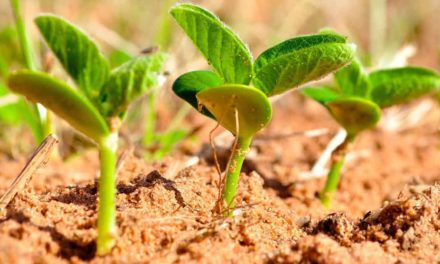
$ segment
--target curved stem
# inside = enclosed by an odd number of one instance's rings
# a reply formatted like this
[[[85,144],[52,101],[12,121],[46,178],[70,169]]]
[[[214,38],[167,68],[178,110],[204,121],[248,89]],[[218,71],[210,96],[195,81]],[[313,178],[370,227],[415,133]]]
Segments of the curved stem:
[[[326,208],[330,208],[331,206],[333,196],[337,189],[339,184],[341,171],[344,164],[345,158],[350,146],[355,139],[355,135],[348,134],[343,143],[333,152],[332,157],[332,164],[329,173],[328,172],[326,183],[323,190],[319,194],[321,202]]]
[[[223,196],[227,206],[227,210],[226,214],[231,216],[234,205],[234,201],[239,181],[239,178],[243,162],[248,151],[252,140],[252,136],[248,138],[238,138],[238,142],[236,147],[233,153],[227,170],[226,181],[223,192]]]
[[[115,239],[117,230],[116,223],[116,171],[117,153],[116,155],[118,135],[114,133],[105,138],[100,145],[100,166],[101,172],[99,180],[99,198],[98,221],[97,255],[103,255],[109,253],[115,244]]]

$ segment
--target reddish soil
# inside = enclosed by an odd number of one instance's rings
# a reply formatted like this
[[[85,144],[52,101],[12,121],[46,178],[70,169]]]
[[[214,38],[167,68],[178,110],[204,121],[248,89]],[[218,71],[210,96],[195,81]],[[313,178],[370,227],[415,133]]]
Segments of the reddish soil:
[[[27,189],[21,192],[9,205],[5,216],[0,219],[0,263],[60,263],[64,262],[121,263],[331,263],[440,263],[440,186],[434,185],[440,178],[440,151],[438,143],[437,123],[425,122],[416,128],[398,132],[385,132],[378,129],[361,135],[353,148],[353,153],[367,153],[347,165],[332,210],[326,210],[320,204],[316,194],[324,184],[324,179],[299,179],[300,172],[309,170],[337,128],[324,110],[312,102],[304,103],[292,95],[277,103],[273,122],[263,134],[268,135],[318,128],[330,128],[331,134],[315,138],[299,136],[267,141],[255,139],[254,149],[258,153],[247,159],[241,179],[237,199],[238,209],[233,218],[224,218],[212,212],[219,193],[216,184],[218,177],[209,155],[202,157],[200,164],[185,168],[187,148],[168,157],[158,163],[150,164],[132,155],[126,159],[118,175],[117,216],[119,235],[115,249],[106,257],[95,257],[97,192],[96,179],[98,168],[97,154],[92,151],[63,162],[53,160],[35,174]],[[25,159],[12,161],[5,157],[0,162],[2,169],[0,173],[0,194],[4,192],[25,163]]]

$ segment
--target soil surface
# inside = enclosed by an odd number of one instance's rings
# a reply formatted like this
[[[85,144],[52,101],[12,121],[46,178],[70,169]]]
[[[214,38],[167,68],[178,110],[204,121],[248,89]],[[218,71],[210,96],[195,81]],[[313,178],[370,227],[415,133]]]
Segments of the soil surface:
[[[437,111],[433,110],[424,116],[417,126],[397,132],[387,132],[379,128],[362,134],[354,145],[331,210],[322,207],[316,194],[323,186],[325,178],[305,178],[301,175],[309,170],[336,131],[337,126],[319,105],[290,96],[277,103],[273,123],[261,134],[267,136],[327,127],[329,134],[314,138],[299,136],[268,140],[257,137],[244,167],[240,182],[234,217],[226,218],[213,211],[218,195],[218,175],[209,152],[200,151],[203,147],[189,148],[183,144],[180,150],[159,162],[152,164],[130,154],[121,165],[118,176],[117,213],[118,233],[117,244],[111,254],[105,257],[95,257],[97,193],[98,158],[96,151],[91,150],[65,161],[52,160],[36,173],[26,189],[18,194],[7,208],[6,215],[0,218],[0,263],[147,263],[440,263],[440,186],[435,185],[440,179],[440,171],[437,122],[423,122],[438,118]],[[27,159],[11,160],[5,156],[0,160],[0,194],[4,193]],[[201,154],[198,164],[187,166],[190,154]],[[220,151],[219,159],[222,164],[227,157]],[[208,123],[205,130],[212,129],[212,124]]]

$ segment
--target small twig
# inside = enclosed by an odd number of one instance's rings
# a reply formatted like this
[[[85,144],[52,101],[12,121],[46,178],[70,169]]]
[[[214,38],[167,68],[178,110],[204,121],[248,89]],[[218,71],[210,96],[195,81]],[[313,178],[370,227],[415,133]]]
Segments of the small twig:
[[[122,169],[125,164],[125,162],[128,156],[132,154],[135,148],[134,146],[130,146],[129,148],[124,150],[120,155],[117,161],[116,166],[116,172],[118,172]]]
[[[218,191],[217,200],[214,207],[213,211],[220,211],[221,209],[221,203],[223,184],[223,179],[221,169],[218,158],[216,147],[212,136],[214,132],[220,125],[219,121],[216,126],[210,131],[209,135],[209,139],[210,145],[212,149],[214,161],[215,163],[215,167],[218,174],[218,180],[217,187]]]
[[[332,139],[329,143],[326,148],[312,168],[311,170],[312,174],[320,174],[320,172],[324,171],[326,163],[329,161],[333,152],[344,140],[347,135],[347,133],[344,129],[340,129]]]
[[[303,136],[311,138],[320,136],[328,134],[329,132],[327,128],[319,128],[321,129],[316,129],[303,131],[299,131],[291,132],[283,134],[267,135],[261,135],[256,137],[254,141],[260,141],[275,140],[284,139],[290,137],[299,136]]]
[[[22,170],[12,183],[6,192],[0,199],[0,214],[3,214],[3,212],[19,191],[23,190],[28,183],[31,179],[36,170],[43,166],[48,162],[50,154],[54,147],[58,141],[51,133],[40,145],[34,152]]]
[[[434,102],[427,100],[425,100],[413,106],[409,107],[397,107],[391,108],[384,112],[381,123],[380,122],[379,126],[386,131],[390,131],[399,132],[407,130],[416,126],[420,124],[423,119],[426,118],[427,114],[434,106]]]

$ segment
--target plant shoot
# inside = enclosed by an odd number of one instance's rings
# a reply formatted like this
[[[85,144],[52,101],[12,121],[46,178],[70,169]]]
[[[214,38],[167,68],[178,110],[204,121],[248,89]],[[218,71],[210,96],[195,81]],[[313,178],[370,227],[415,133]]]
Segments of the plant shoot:
[[[32,102],[40,103],[68,122],[71,126],[91,139],[98,145],[100,153],[100,161],[99,196],[97,254],[102,255],[110,252],[115,243],[117,234],[115,205],[116,193],[116,168],[118,137],[118,133],[129,104],[146,93],[157,84],[157,78],[160,73],[165,57],[162,53],[139,57],[132,59],[111,71],[107,59],[102,55],[94,42],[84,33],[75,26],[61,18],[50,15],[36,17],[35,22],[46,42],[66,71],[75,83],[77,89],[71,87],[66,83],[45,73],[22,70],[12,74],[8,81],[10,89],[15,92],[23,95]]]

